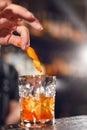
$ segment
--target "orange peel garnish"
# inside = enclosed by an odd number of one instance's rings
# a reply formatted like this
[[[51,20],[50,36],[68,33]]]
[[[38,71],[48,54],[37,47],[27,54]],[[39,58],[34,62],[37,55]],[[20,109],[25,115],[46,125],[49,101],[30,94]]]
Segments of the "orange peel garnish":
[[[38,57],[37,57],[36,53],[33,48],[29,46],[29,47],[26,48],[26,52],[28,55],[29,56],[33,59],[37,61],[39,61]]]
[[[30,46],[26,48],[26,52],[28,56],[32,58],[33,60],[34,65],[38,71],[42,72],[41,65],[37,55],[35,51],[32,47],[31,48]]]
[[[41,66],[39,61],[35,60],[33,60],[33,63],[37,70],[41,72],[42,72]]]
[[[42,72],[41,65],[38,57],[35,51],[32,47],[28,46],[30,47],[25,48],[27,49],[25,50],[28,56],[33,59],[33,63],[37,70],[41,72]],[[21,45],[21,42],[19,42],[15,43],[19,46]]]

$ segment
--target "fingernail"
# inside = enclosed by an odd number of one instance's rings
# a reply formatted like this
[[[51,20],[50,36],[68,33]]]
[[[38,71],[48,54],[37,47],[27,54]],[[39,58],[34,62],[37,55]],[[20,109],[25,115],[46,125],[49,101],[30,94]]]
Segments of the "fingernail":
[[[36,25],[37,27],[37,29],[42,30],[43,30],[43,29],[42,25],[38,24]]]
[[[43,29],[42,25],[40,29],[43,30]]]
[[[38,20],[37,18],[36,23],[36,25],[38,29],[43,30],[43,27]]]
[[[37,25],[40,30],[43,30],[43,26],[40,24]]]

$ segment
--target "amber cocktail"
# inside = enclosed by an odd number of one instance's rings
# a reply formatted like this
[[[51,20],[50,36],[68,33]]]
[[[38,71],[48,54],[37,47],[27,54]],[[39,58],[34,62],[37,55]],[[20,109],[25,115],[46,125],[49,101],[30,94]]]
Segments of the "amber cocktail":
[[[55,121],[54,113],[55,101],[55,84],[56,80],[55,76],[48,76],[42,75],[44,76],[20,76],[19,79],[19,89],[20,103],[21,109],[20,113],[21,121],[21,125],[24,127],[40,127],[45,126],[51,124],[53,124]]]

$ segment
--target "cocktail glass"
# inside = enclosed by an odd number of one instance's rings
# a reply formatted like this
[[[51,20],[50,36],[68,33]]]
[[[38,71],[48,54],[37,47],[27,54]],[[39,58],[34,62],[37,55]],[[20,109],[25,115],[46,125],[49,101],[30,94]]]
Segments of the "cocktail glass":
[[[56,78],[55,76],[39,75],[27,75],[23,76],[19,76],[18,85],[19,83],[19,88],[20,104],[20,112],[21,126],[24,127],[33,127],[31,128],[37,127],[41,127],[46,126],[50,124],[54,124],[55,122],[55,90],[56,82]]]

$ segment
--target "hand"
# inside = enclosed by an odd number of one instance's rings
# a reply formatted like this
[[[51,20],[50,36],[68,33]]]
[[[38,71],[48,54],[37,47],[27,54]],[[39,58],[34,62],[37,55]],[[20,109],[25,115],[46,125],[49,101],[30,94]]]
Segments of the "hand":
[[[23,24],[23,20],[26,20],[24,21],[29,22],[27,23],[35,29],[40,30],[42,30],[43,29],[41,24],[39,22],[37,18],[29,11],[23,7],[15,4],[11,4],[6,2],[7,1],[3,1],[3,3],[1,0],[0,5],[0,11],[1,9],[0,14],[0,44],[4,44],[2,45],[8,44],[12,44],[16,46],[20,46],[16,44],[18,43],[16,42],[20,41],[22,43],[20,47],[24,50],[26,49],[26,48],[30,43],[29,44],[30,39],[29,34],[29,29],[25,26]],[[19,36],[13,35],[13,33],[11,32],[16,31],[19,33]]]

